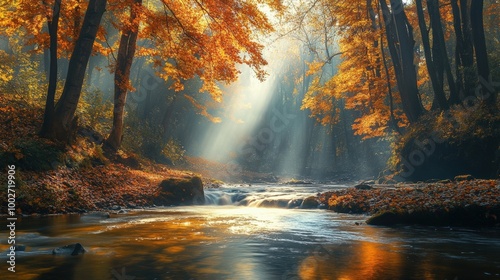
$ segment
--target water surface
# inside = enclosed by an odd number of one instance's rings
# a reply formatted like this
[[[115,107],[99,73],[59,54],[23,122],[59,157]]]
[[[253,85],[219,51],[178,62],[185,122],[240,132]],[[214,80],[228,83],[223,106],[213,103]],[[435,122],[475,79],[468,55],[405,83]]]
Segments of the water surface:
[[[287,209],[286,201],[300,199],[324,190],[343,186],[302,185],[294,186],[262,185],[251,186],[245,185],[208,190],[206,197],[210,205],[182,207],[162,207],[132,210],[125,214],[114,214],[108,219],[68,215],[22,218],[18,223],[17,235],[19,243],[27,245],[27,252],[18,252],[15,277],[10,272],[7,279],[373,279],[500,279],[500,232],[495,229],[442,228],[409,226],[389,228],[355,224],[363,223],[366,217],[362,215],[339,214],[324,210]],[[89,251],[83,255],[72,257],[50,255],[53,248],[76,242],[82,243]],[[2,251],[8,248],[2,239]],[[5,261],[5,253],[0,258]]]

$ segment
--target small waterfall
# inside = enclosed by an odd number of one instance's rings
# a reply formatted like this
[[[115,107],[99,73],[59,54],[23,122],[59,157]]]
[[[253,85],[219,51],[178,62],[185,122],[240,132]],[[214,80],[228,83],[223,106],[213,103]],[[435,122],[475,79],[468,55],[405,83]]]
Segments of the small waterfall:
[[[205,204],[210,205],[240,205],[239,203],[246,198],[246,195],[242,193],[228,193],[220,191],[211,191],[209,192],[205,192]]]
[[[229,205],[255,207],[282,208],[292,209],[297,208],[303,209],[322,208],[326,207],[320,204],[314,199],[317,193],[322,191],[318,187],[310,186],[278,186],[255,186],[251,187],[231,186],[222,187],[217,189],[209,189],[205,191],[205,205]]]

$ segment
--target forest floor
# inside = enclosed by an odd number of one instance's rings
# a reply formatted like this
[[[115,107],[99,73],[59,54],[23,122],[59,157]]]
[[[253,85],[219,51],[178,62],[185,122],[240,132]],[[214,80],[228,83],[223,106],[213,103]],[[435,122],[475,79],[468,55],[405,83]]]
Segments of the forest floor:
[[[460,176],[453,180],[445,180],[433,183],[402,183],[386,185],[362,185],[358,188],[354,187],[324,193],[319,196],[320,203],[328,205],[328,209],[342,213],[365,214],[372,215],[367,221],[368,224],[379,225],[410,224],[453,226],[500,226],[500,180],[487,180],[473,179],[467,176]]]
[[[161,181],[169,179],[202,178],[204,188],[216,187],[223,182],[211,178],[226,179],[231,177],[233,171],[231,167],[196,158],[187,157],[185,163],[180,167],[165,166],[133,155],[122,153],[112,156],[106,156],[100,146],[86,136],[78,135],[76,143],[68,147],[38,137],[37,133],[41,126],[43,110],[32,106],[11,96],[0,95],[0,169],[0,215],[7,215],[8,165],[15,165],[15,176],[16,214],[45,214],[80,213],[89,211],[116,210],[121,208],[154,207],[153,202],[161,190]],[[370,185],[359,188],[350,188],[324,193],[318,196],[319,202],[328,205],[328,209],[338,212],[374,215],[367,222],[371,224],[389,225],[397,223],[410,223],[436,225],[498,226],[500,222],[500,180],[471,180],[465,179],[432,183],[402,183],[386,185]],[[274,175],[245,172],[238,179],[242,181],[265,182],[279,182]]]
[[[100,145],[95,143],[88,135],[78,135],[74,144],[69,147],[41,138],[37,135],[43,119],[43,109],[30,105],[15,96],[0,94],[0,165],[1,169],[0,178],[0,215],[7,214],[8,183],[8,166],[15,166],[14,182],[16,214],[46,214],[73,213],[124,208],[149,207],[154,206],[153,202],[161,192],[161,182],[165,180],[183,180],[194,177],[200,177],[205,187],[216,187],[221,182],[190,171],[182,170],[156,163],[143,158],[121,152],[111,156],[105,154]]]

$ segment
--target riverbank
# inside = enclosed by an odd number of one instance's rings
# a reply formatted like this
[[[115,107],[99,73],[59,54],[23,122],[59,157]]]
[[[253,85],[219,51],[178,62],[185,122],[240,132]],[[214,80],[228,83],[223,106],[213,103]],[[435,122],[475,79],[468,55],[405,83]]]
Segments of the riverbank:
[[[55,170],[41,172],[25,171],[16,171],[16,214],[49,214],[82,213],[90,211],[98,211],[119,210],[123,208],[132,208],[152,207],[156,205],[172,205],[193,204],[193,200],[203,196],[201,177],[196,174],[185,171],[174,170],[163,167],[155,167],[155,170],[137,170],[131,169],[121,164],[111,163],[106,165],[77,169],[63,167]],[[7,213],[5,188],[2,188],[1,205],[1,213]],[[171,191],[177,187],[181,192]]]
[[[15,214],[52,214],[77,213],[125,208],[150,207],[157,205],[171,205],[190,204],[203,198],[203,185],[207,187],[217,186],[220,182],[189,171],[179,170],[121,151],[117,153],[107,153],[101,148],[102,137],[88,127],[80,128],[72,145],[68,146],[41,138],[36,134],[40,129],[43,118],[43,108],[31,105],[22,100],[11,95],[0,95],[0,169],[0,215],[7,215],[8,184],[11,186],[11,200],[15,199]],[[12,167],[11,175],[9,179],[7,166]]]
[[[8,165],[15,166],[15,214],[54,214],[117,210],[124,208],[151,207],[157,205],[183,205],[203,202],[203,188],[216,187],[222,182],[209,178],[233,178],[240,173],[240,181],[278,182],[279,178],[271,174],[255,174],[247,171],[235,170],[227,166],[195,158],[187,158],[182,170],[160,164],[127,153],[107,154],[102,150],[99,137],[91,129],[83,128],[79,130],[75,144],[68,147],[38,137],[37,132],[41,126],[44,111],[39,107],[32,107],[19,100],[0,95],[0,148],[1,167],[0,180],[0,215],[7,215]],[[319,202],[335,212],[373,215],[368,224],[390,225],[399,223],[406,224],[484,226],[498,225],[500,216],[500,185],[498,180],[462,180],[445,182],[414,184],[402,183],[391,185],[369,185],[324,193],[318,196]],[[286,184],[307,183],[303,181],[288,180]]]
[[[366,214],[372,216],[367,220],[368,224],[377,225],[414,224],[440,226],[500,226],[500,180],[473,180],[450,180],[434,183],[402,183],[391,185],[362,185],[355,187],[323,193],[319,195],[319,202],[328,206],[329,210],[341,213]]]

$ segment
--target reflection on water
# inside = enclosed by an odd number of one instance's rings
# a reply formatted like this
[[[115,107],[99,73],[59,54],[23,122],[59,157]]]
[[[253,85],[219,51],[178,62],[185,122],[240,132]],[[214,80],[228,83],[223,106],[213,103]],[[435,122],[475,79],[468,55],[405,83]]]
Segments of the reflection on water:
[[[498,230],[492,229],[479,231],[462,229],[412,227],[386,228],[354,224],[365,220],[364,216],[338,214],[322,210],[311,210],[207,205],[191,207],[159,208],[152,210],[138,210],[122,215],[114,215],[109,219],[88,219],[75,215],[24,218],[18,222],[18,241],[28,247],[28,252],[18,252],[15,277],[5,279],[456,279],[500,279],[500,239]],[[49,253],[52,248],[80,241],[90,252],[74,257],[53,256]],[[2,240],[1,250],[7,250],[6,242]],[[248,188],[248,196],[256,195]]]

